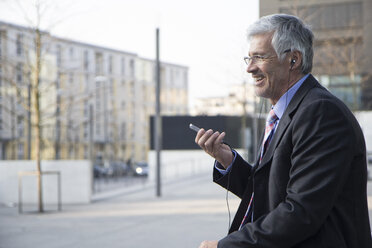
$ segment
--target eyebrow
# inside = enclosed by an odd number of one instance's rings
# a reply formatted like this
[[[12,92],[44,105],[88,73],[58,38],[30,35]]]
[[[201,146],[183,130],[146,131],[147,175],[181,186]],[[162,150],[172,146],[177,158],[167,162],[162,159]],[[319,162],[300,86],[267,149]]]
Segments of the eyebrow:
[[[261,56],[266,54],[268,53],[262,52],[252,52],[254,53],[249,54],[251,53],[248,53],[248,57],[249,56],[261,55]]]

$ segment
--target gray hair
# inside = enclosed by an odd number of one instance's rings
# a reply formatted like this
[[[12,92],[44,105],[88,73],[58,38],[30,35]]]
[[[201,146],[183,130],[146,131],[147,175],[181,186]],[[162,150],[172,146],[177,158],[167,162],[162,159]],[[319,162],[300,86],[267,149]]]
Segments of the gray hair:
[[[280,61],[282,61],[285,57],[285,52],[298,50],[302,55],[302,63],[301,67],[302,73],[306,74],[311,72],[313,63],[313,40],[314,36],[310,28],[306,25],[297,17],[285,14],[275,14],[262,17],[254,23],[248,28],[247,36],[249,41],[254,35],[269,33],[273,32],[272,41],[272,45]]]

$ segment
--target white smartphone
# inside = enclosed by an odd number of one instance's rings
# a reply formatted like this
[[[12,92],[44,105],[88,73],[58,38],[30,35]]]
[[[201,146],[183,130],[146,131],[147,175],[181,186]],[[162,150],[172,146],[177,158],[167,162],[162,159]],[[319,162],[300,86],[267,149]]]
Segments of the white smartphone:
[[[196,131],[194,132],[198,132],[200,129],[200,128],[196,126],[191,123],[190,122],[189,127],[190,129]]]

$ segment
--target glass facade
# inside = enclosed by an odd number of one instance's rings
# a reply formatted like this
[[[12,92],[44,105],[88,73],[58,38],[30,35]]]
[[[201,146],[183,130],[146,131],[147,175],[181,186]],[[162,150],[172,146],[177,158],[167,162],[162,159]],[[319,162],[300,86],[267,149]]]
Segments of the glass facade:
[[[350,76],[344,75],[321,75],[317,77],[321,84],[327,88],[333,94],[345,103],[352,110],[360,108],[362,103],[361,98],[361,86],[362,78],[360,75],[356,75],[353,80]]]

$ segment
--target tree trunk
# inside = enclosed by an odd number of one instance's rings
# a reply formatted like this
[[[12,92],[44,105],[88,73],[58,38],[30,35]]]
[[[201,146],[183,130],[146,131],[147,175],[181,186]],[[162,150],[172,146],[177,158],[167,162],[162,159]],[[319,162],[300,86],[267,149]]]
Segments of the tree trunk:
[[[41,136],[40,113],[40,99],[39,86],[40,82],[41,62],[41,33],[39,29],[36,29],[36,36],[35,40],[36,50],[36,54],[35,61],[36,59],[34,86],[32,90],[33,92],[35,116],[35,147],[38,178],[37,182],[38,186],[38,206],[39,212],[43,212],[43,202],[42,191],[41,156]]]

